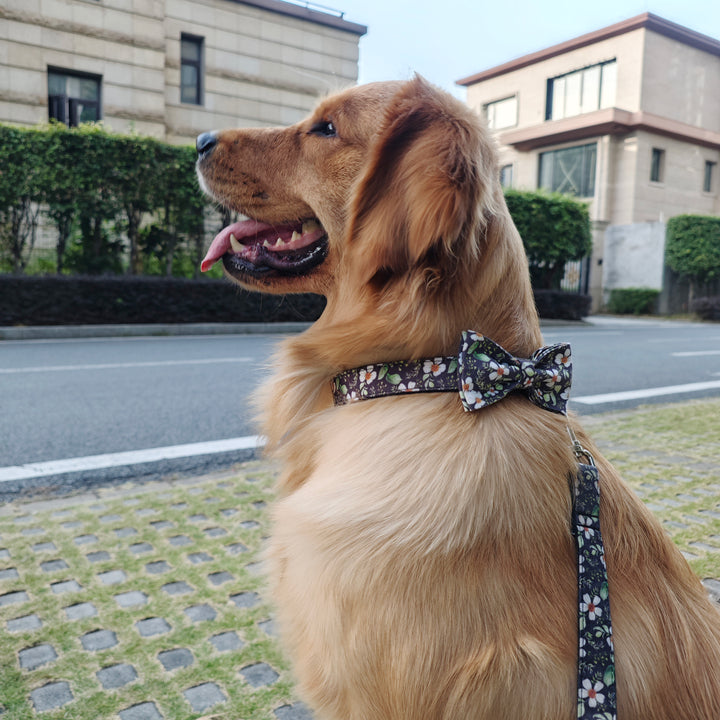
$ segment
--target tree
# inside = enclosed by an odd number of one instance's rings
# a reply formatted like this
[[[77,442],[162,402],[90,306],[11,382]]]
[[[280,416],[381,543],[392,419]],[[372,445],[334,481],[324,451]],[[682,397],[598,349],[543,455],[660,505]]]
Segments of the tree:
[[[508,189],[505,193],[506,202],[513,220],[522,238],[528,257],[533,287],[543,289],[559,289],[566,262],[581,259],[590,253],[592,246],[588,208],[586,204],[567,196],[542,192],[517,191]]]
[[[689,302],[694,298],[696,285],[707,283],[720,276],[720,216],[680,215],[670,219],[667,225],[665,259],[667,266],[690,281]]]

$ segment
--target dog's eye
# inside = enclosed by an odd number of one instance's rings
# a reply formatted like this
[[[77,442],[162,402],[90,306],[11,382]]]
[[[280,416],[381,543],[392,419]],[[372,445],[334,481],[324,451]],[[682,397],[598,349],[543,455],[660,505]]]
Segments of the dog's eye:
[[[328,120],[321,120],[313,125],[310,130],[310,134],[320,135],[326,137],[337,137],[337,131],[333,122]]]

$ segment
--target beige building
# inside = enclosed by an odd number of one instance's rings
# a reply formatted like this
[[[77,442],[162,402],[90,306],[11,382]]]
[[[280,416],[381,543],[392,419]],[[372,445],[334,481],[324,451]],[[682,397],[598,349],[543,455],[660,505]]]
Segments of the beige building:
[[[521,189],[545,188],[573,194],[588,201],[594,228],[594,251],[589,267],[589,286],[598,307],[604,292],[614,287],[663,287],[664,221],[681,213],[720,214],[720,42],[648,13],[460,80],[459,84],[467,87],[467,103],[485,115],[500,144],[503,184]]]
[[[358,44],[367,27],[347,21],[342,14],[307,3],[299,4],[277,0],[2,0],[0,7],[0,122],[31,125],[55,118],[72,125],[85,121],[101,120],[117,133],[134,131],[176,143],[191,143],[201,131],[231,126],[284,125],[297,121],[328,91],[356,83],[358,68]]]

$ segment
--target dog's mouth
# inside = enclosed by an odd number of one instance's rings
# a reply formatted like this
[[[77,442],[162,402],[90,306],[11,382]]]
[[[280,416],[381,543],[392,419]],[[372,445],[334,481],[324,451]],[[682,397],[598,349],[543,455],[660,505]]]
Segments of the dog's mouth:
[[[318,220],[313,218],[291,224],[275,225],[253,220],[240,221],[225,228],[216,236],[201,264],[201,271],[206,272],[221,258],[225,268],[231,275],[242,278],[243,276],[266,277],[270,275],[291,276],[303,275],[322,263],[327,256],[328,248],[327,233]]]

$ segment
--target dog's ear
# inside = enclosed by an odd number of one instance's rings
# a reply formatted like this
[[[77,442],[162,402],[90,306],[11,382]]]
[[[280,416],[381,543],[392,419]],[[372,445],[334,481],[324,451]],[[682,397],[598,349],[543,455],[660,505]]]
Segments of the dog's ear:
[[[356,188],[352,203],[348,243],[358,256],[353,264],[367,282],[377,275],[384,277],[404,273],[429,257],[435,268],[441,271],[444,260],[457,262],[465,252],[478,253],[477,247],[462,247],[463,242],[470,246],[475,235],[470,226],[483,220],[482,202],[495,167],[495,154],[480,128],[477,116],[461,102],[417,77],[404,85],[392,100],[386,112],[385,125],[373,147],[366,169]]]

